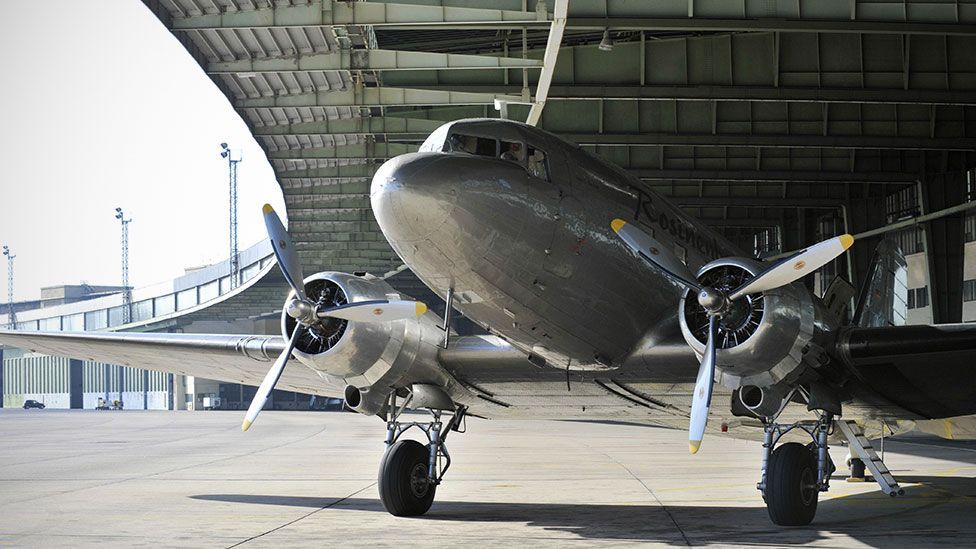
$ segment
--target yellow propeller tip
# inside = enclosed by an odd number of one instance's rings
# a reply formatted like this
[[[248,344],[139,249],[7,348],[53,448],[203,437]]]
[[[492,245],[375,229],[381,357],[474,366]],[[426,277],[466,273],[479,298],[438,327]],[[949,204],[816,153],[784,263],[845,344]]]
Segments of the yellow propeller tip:
[[[262,209],[263,213],[266,214],[273,213],[274,211],[273,207],[269,204],[265,204]]]
[[[242,424],[242,432],[246,432],[250,427],[252,425],[252,421],[244,420]]]
[[[421,302],[417,301],[419,302],[416,302],[416,314],[418,317],[423,315],[424,314],[425,314],[428,309],[428,308],[425,303]]]
[[[701,440],[696,441],[690,440],[689,443],[689,448],[690,454],[695,454],[699,451],[701,444]]]
[[[611,226],[615,233],[619,233],[619,232],[623,227],[627,223],[623,220],[618,218],[611,221]]]
[[[849,234],[844,234],[839,237],[842,247],[846,250],[853,244],[854,240],[853,236]]]

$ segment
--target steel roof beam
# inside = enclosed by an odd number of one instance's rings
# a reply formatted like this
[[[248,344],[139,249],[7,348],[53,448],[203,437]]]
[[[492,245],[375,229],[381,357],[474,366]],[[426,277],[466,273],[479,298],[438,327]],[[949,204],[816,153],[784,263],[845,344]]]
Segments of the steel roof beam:
[[[672,86],[647,85],[643,86],[553,86],[550,90],[550,100],[655,101],[677,100],[686,101],[726,101],[824,103],[896,104],[949,105],[976,105],[976,93],[970,90],[958,91],[907,89],[808,88],[788,87],[738,86]],[[460,91],[467,89],[449,85],[443,87]],[[509,88],[496,88],[495,92],[509,92]],[[479,91],[475,85],[469,91]]]
[[[902,88],[820,88],[749,86],[721,86],[699,85],[675,86],[646,84],[642,86],[636,85],[608,86],[568,85],[555,85],[550,88],[548,101],[682,101],[826,103],[871,104],[909,104],[951,106],[976,106],[976,92],[969,90],[906,89]],[[418,85],[415,89],[433,89],[472,93],[498,93],[517,94],[521,87],[510,85],[465,85],[445,84],[437,87]]]
[[[845,201],[838,199],[802,198],[758,197],[724,197],[720,196],[712,197],[700,197],[668,196],[669,200],[681,206],[719,206],[740,207],[773,208],[836,208],[843,205]]]
[[[696,215],[696,219],[711,227],[732,228],[761,228],[778,227],[782,221],[780,217],[757,216],[751,216],[747,218],[735,218],[727,219],[713,218]]]
[[[280,179],[299,179],[312,178],[316,179],[349,178],[359,179],[372,177],[379,165],[377,164],[358,164],[354,165],[321,167],[299,169],[280,171],[276,171],[276,176]]]
[[[341,138],[365,137],[380,138],[380,142],[398,142],[421,143],[427,139],[430,133],[382,132],[340,133],[328,133],[319,132],[315,133],[298,133],[286,134],[290,136],[303,139],[322,138],[331,138],[337,141]],[[256,137],[262,138],[264,142],[279,149],[290,148],[288,147],[280,147],[274,139],[284,137],[283,135],[259,135],[255,134]],[[338,142],[335,146],[342,146]]]
[[[306,190],[314,188],[333,188],[345,185],[367,183],[371,181],[371,177],[279,177],[278,181],[285,195],[295,190]]]
[[[466,70],[520,68],[540,69],[543,63],[538,60],[486,55],[451,54],[373,49],[363,50],[343,50],[336,52],[300,54],[284,57],[245,59],[208,63],[207,74],[229,74],[246,75],[254,73],[347,70],[369,70],[382,71],[405,70]]]
[[[596,31],[610,28],[616,31],[642,31],[727,32],[788,32],[811,33],[839,33],[919,35],[954,35],[965,36],[976,35],[976,24],[950,22],[940,23],[866,20],[781,19],[771,18],[742,19],[728,18],[662,18],[616,17],[599,18],[583,17],[569,17],[567,27],[577,30],[591,30]]]
[[[821,183],[875,183],[879,184],[898,183],[914,183],[918,178],[913,174],[897,172],[866,172],[766,170],[689,170],[667,169],[629,169],[629,173],[645,181],[653,181],[657,180],[698,182],[703,181],[785,183],[798,182]]]
[[[351,2],[321,0],[299,5],[288,5],[278,4],[240,12],[209,13],[172,18],[173,30],[236,28],[300,27],[309,26],[364,25],[391,28],[499,28],[525,26],[549,26],[548,21],[544,18],[540,21],[536,12],[482,8],[454,7],[447,5],[426,5],[377,2]]]
[[[446,6],[439,2],[429,5],[365,2],[315,1],[300,5],[276,5],[249,10],[172,17],[173,31],[224,29],[249,29],[355,25],[367,25],[392,29],[458,29],[549,28],[549,15],[526,11]],[[600,31],[609,27],[616,31],[641,30],[696,32],[789,32],[822,33],[976,35],[976,21],[946,20],[938,22],[915,20],[889,20],[858,17],[856,12],[839,14],[834,18],[803,18],[795,13],[787,17],[744,16],[740,18],[729,18],[726,13],[707,14],[700,12],[687,17],[675,17],[671,14],[633,17],[591,17],[575,15],[572,5],[565,27],[572,29]]]
[[[454,92],[449,91],[402,88],[372,87],[355,90],[325,91],[283,95],[270,97],[237,99],[234,105],[238,108],[276,108],[323,106],[346,106],[369,107],[394,106],[474,105],[493,104],[496,99],[513,102],[521,101],[521,97],[498,94]]]
[[[416,151],[418,147],[412,144],[388,143],[368,143],[366,144],[344,145],[329,147],[311,147],[272,151],[267,152],[268,159],[331,159],[338,160],[342,159],[354,161],[384,160],[398,155]]]
[[[429,134],[445,122],[437,120],[390,117],[358,117],[347,119],[320,120],[277,125],[253,126],[253,132],[254,136],[266,136],[308,134],[382,134],[393,133],[416,134]]]
[[[948,150],[967,151],[976,150],[976,138],[915,138],[876,136],[831,136],[809,135],[725,135],[721,134],[701,135],[654,133],[630,134],[606,134],[560,133],[563,138],[581,145],[592,146],[703,146],[736,147],[799,148],[869,149],[918,150]]]

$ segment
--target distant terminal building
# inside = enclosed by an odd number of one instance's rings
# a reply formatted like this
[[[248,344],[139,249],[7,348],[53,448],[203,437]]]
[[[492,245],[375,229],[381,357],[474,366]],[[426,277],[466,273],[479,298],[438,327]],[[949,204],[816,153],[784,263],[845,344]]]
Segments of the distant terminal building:
[[[40,299],[14,303],[17,330],[68,331],[112,331],[277,334],[280,308],[288,289],[276,268],[269,243],[264,241],[240,253],[241,284],[232,290],[229,275],[229,261],[192,269],[175,280],[142,288],[131,289],[131,309],[125,322],[123,288],[117,286],[67,285],[42,288]],[[253,388],[201,379],[81,360],[38,355],[17,349],[0,347],[3,366],[0,370],[1,406],[18,408],[27,399],[37,400],[52,408],[95,408],[101,400],[109,404],[119,400],[126,409],[197,409],[205,407],[239,408],[246,406]],[[308,397],[280,392],[276,406],[308,406]],[[7,321],[8,304],[0,305],[0,321]]]

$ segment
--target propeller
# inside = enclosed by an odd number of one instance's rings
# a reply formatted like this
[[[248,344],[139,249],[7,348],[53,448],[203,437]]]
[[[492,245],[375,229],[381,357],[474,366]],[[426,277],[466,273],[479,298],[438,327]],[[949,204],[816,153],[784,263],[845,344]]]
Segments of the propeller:
[[[707,341],[695,384],[689,426],[689,451],[693,454],[698,452],[704,435],[711,399],[715,373],[716,341],[719,324],[732,303],[750,294],[763,292],[787,285],[813,272],[842,254],[853,244],[853,236],[846,234],[820,242],[789,257],[772,264],[728,294],[718,289],[701,285],[695,275],[666,247],[637,227],[620,219],[614,219],[610,225],[615,232],[633,252],[674,281],[696,291],[699,305],[705,309],[709,320]]]
[[[377,300],[363,301],[326,308],[320,308],[306,296],[304,289],[304,279],[300,262],[291,240],[280,219],[272,207],[266,203],[263,209],[266,228],[278,264],[287,282],[294,292],[294,296],[285,304],[285,312],[298,322],[287,345],[266,375],[252,400],[242,424],[242,430],[247,431],[256,419],[280,377],[291,355],[302,332],[311,329],[325,318],[335,318],[360,322],[385,322],[420,317],[428,310],[424,302],[401,300]]]

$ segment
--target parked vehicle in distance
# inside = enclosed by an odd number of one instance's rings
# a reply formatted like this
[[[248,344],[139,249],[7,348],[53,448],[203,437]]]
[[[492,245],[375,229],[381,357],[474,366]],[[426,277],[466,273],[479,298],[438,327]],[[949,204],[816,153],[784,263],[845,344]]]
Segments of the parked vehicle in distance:
[[[42,409],[46,407],[44,403],[39,402],[31,399],[24,402],[23,406],[24,410],[33,408]]]

